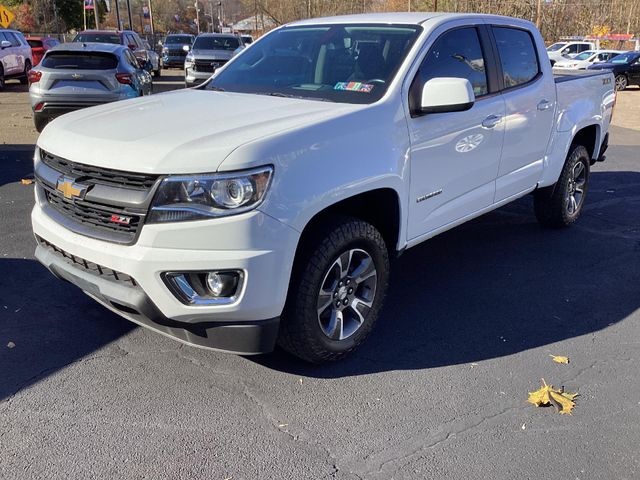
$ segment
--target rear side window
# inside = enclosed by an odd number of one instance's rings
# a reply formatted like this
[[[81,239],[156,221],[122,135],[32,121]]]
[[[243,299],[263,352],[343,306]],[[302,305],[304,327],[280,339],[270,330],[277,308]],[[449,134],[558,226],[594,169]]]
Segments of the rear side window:
[[[43,67],[54,69],[100,70],[111,70],[116,68],[118,64],[117,58],[113,55],[106,53],[98,53],[94,52],[90,53],[60,52],[53,51],[46,55],[42,62]]]
[[[445,77],[467,78],[471,84],[476,97],[488,94],[488,88],[485,61],[477,31],[474,27],[468,27],[449,31],[440,36],[434,43],[425,57],[411,88],[411,99],[413,105],[419,105],[422,88],[427,81],[434,78]]]
[[[496,41],[501,64],[503,72],[504,84],[505,88],[513,87],[527,83],[536,77],[539,72],[539,66],[534,41],[528,31],[513,28],[503,27],[492,27],[493,33]]]

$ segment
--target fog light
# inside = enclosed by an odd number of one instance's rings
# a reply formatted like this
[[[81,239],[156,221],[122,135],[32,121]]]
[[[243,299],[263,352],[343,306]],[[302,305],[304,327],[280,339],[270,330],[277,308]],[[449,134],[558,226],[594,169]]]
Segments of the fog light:
[[[211,294],[216,297],[226,297],[230,296],[235,292],[238,281],[238,272],[212,272],[207,275],[206,280],[208,288]]]
[[[229,304],[236,301],[242,289],[245,274],[240,270],[225,271],[195,272],[167,272],[161,275],[165,283],[176,297],[184,304],[195,305]]]

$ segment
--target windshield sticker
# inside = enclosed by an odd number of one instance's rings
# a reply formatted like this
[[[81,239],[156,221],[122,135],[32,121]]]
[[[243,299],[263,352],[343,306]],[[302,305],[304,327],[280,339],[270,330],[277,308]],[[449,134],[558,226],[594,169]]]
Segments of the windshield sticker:
[[[370,93],[373,90],[374,86],[373,84],[369,84],[358,82],[337,82],[335,86],[334,85],[334,90],[347,91],[366,93]]]

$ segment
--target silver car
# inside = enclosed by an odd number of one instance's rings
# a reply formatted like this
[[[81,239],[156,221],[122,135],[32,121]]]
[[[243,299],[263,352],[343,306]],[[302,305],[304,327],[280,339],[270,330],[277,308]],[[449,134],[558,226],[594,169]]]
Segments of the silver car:
[[[20,32],[13,30],[0,29],[0,91],[4,88],[6,79],[13,78],[19,79],[22,84],[27,84],[27,75],[33,64],[31,47]]]
[[[91,106],[150,94],[152,90],[152,76],[140,65],[139,61],[127,46],[114,44],[82,43],[68,43],[59,45],[47,51],[40,64],[29,72],[30,96],[36,129],[40,132],[53,118],[71,111]]]
[[[206,33],[198,35],[194,42],[191,50],[185,58],[185,86],[190,87],[207,79],[219,68],[225,65],[236,53],[244,48],[244,44],[240,36],[231,34],[224,34]]]

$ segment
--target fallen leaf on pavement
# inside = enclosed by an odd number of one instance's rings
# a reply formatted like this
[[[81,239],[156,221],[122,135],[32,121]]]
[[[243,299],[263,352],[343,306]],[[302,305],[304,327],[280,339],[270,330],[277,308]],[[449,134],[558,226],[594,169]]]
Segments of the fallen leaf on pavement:
[[[528,402],[533,404],[536,406],[546,406],[553,405],[560,414],[570,414],[575,405],[574,400],[579,394],[564,392],[564,388],[554,389],[552,385],[547,385],[543,378],[542,380],[543,386],[539,389],[533,392],[529,392]]]
[[[554,362],[562,364],[568,364],[569,362],[569,358],[565,356],[560,356],[548,355],[553,358],[552,359]]]
[[[7,348],[12,349],[15,347],[15,343],[11,341],[9,343],[8,341]]]
[[[33,183],[34,181],[35,180],[31,179],[26,178],[21,180],[21,184],[25,185],[29,185]]]

